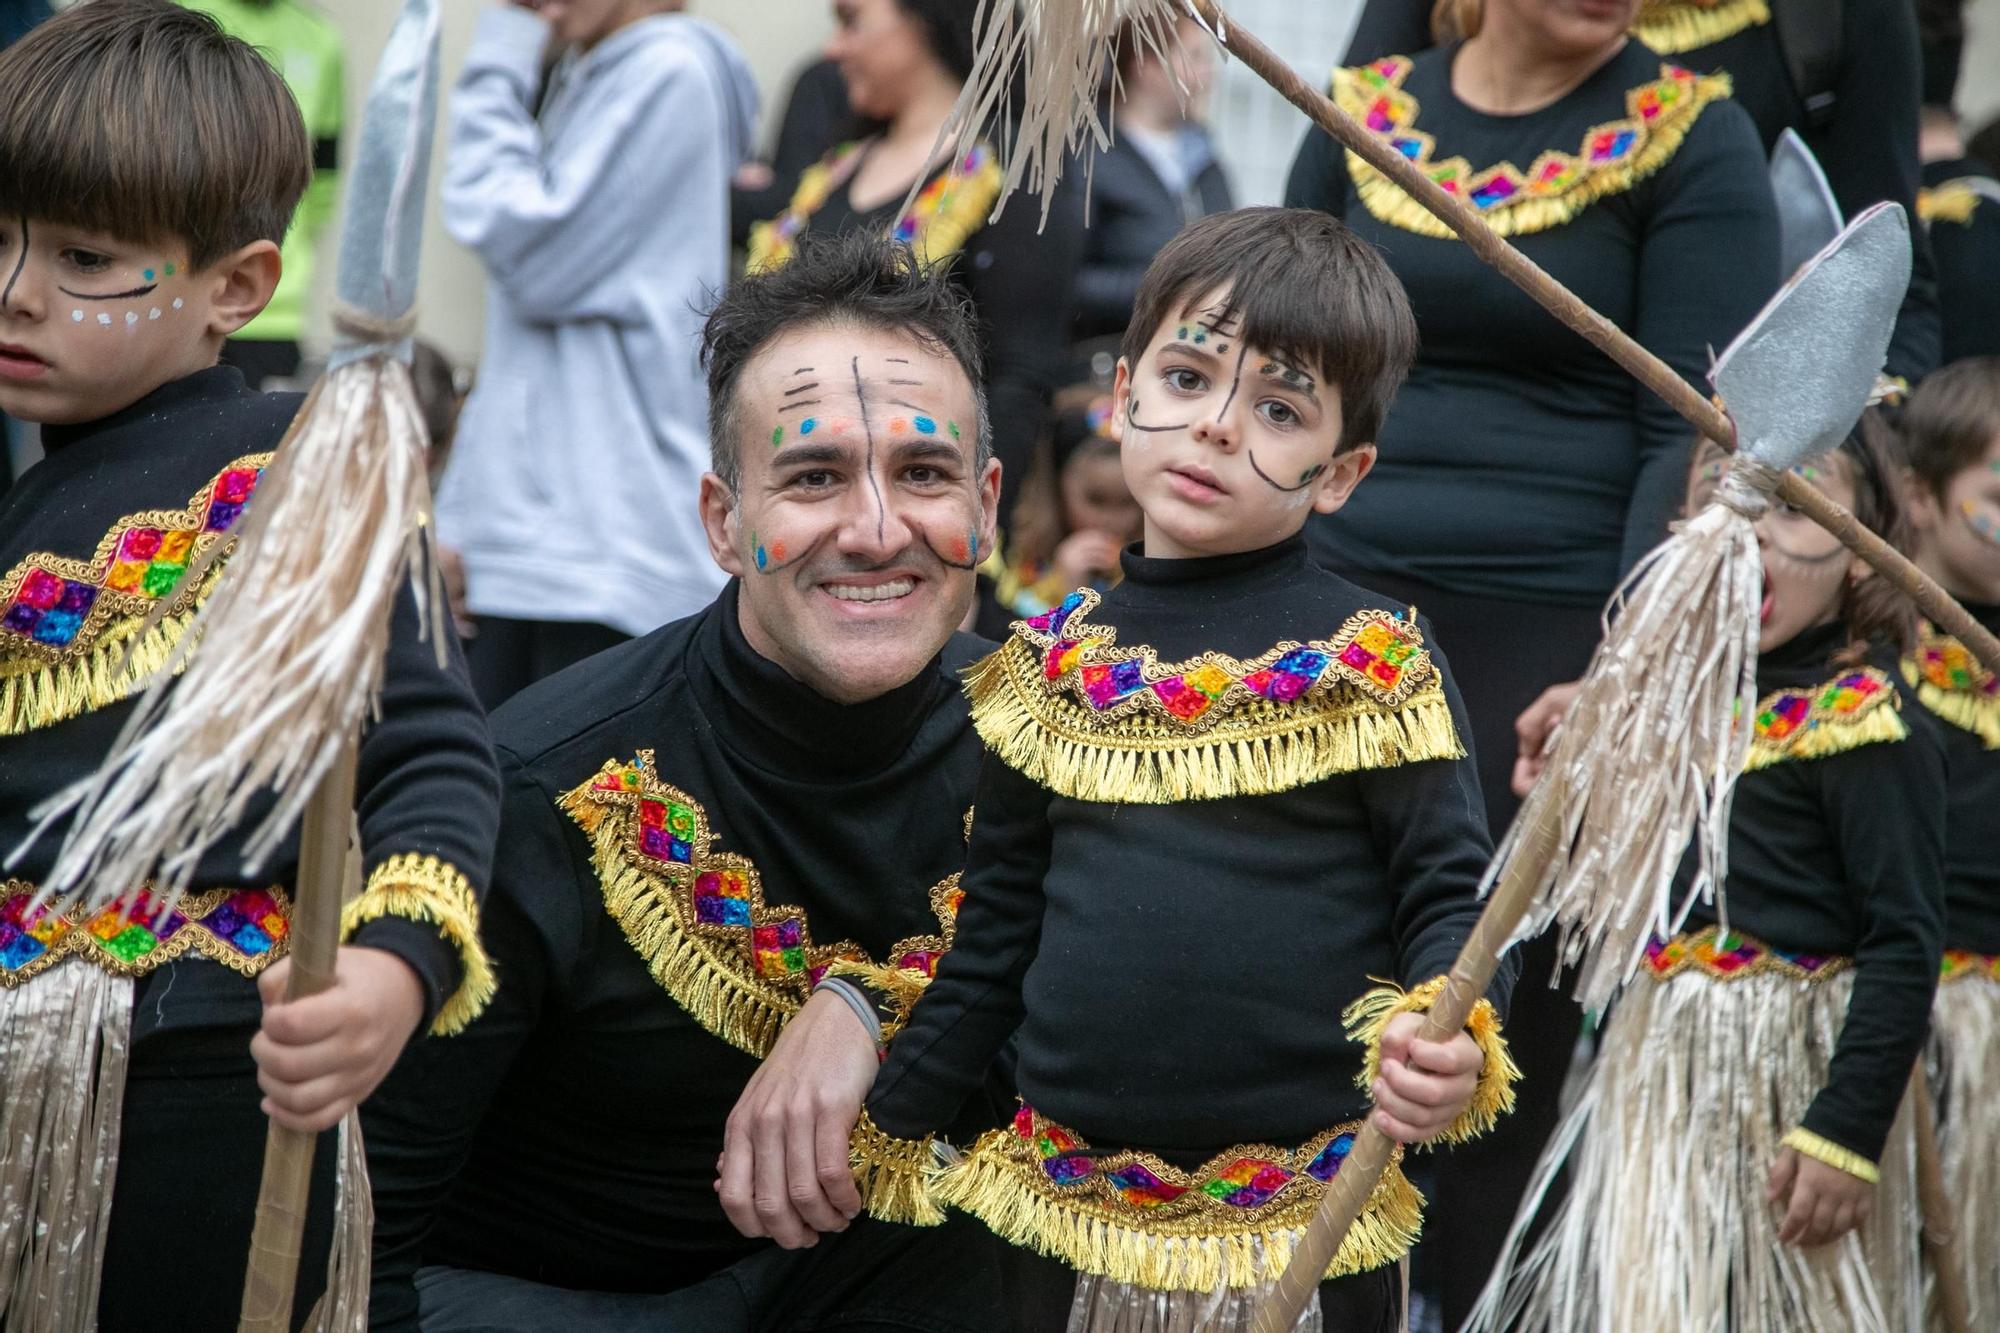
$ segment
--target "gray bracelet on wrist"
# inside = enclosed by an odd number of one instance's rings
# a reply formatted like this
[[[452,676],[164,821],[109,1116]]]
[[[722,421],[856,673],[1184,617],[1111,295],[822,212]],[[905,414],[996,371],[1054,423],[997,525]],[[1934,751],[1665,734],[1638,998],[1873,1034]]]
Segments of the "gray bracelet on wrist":
[[[814,991],[829,990],[839,995],[865,1025],[879,1052],[884,1046],[880,1017],[870,999],[859,987],[843,978],[826,976],[814,987]]]

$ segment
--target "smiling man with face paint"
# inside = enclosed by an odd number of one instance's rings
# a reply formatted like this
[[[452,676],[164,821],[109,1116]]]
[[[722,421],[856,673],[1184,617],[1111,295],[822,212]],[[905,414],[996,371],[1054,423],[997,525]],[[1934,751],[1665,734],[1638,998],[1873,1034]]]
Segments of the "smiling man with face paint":
[[[841,1326],[981,1331],[999,1319],[988,1237],[967,1223],[924,1232],[861,1219],[846,1143],[880,1058],[952,936],[978,750],[957,674],[984,646],[954,632],[973,596],[974,567],[992,548],[1000,468],[989,456],[972,324],[938,273],[911,270],[906,250],[860,234],[806,243],[791,264],[731,289],[705,326],[713,462],[698,501],[711,552],[731,581],[710,608],[558,674],[515,698],[494,717],[505,787],[499,875],[486,940],[508,984],[462,1046],[405,1061],[375,1102],[367,1126],[377,1209],[374,1327],[438,1329],[817,1328],[838,1312]],[[753,1180],[717,1175],[725,1145],[749,1140],[785,1179],[778,1209],[752,1208]]]

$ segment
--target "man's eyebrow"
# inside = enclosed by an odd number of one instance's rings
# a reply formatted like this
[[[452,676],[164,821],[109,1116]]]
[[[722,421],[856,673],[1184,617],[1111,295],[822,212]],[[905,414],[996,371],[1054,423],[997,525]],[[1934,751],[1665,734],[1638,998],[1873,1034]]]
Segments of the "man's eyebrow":
[[[919,461],[932,458],[963,462],[965,456],[962,450],[943,438],[918,436],[894,443],[892,447],[897,458],[903,461]]]
[[[831,441],[821,443],[802,443],[785,447],[770,455],[770,465],[773,469],[813,464],[828,464],[850,461],[853,452],[853,448]]]

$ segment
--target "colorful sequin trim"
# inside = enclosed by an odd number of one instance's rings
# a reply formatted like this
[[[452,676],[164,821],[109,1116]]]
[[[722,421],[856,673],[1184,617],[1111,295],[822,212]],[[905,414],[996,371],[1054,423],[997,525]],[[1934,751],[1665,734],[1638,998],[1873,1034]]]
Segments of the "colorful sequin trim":
[[[1985,670],[1959,640],[1925,621],[1920,626],[1917,649],[1903,664],[1903,673],[1929,711],[1956,726],[1978,735],[1988,749],[2000,749],[2000,678]]]
[[[271,456],[267,453],[238,458],[197,491],[184,508],[177,511],[147,511],[120,519],[100,542],[95,554],[86,561],[40,552],[25,556],[0,582],[0,657],[6,660],[1,670],[26,670],[83,656],[115,621],[145,615],[176,588],[191,561],[226,535],[238,520]],[[176,606],[192,601],[192,592],[183,592]]]
[[[1664,981],[1689,970],[1720,980],[1764,974],[1819,981],[1844,971],[1852,961],[1846,957],[1777,950],[1751,937],[1712,925],[1691,933],[1681,933],[1663,941],[1655,937],[1646,946],[1646,968],[1656,980]]]
[[[1630,188],[1668,161],[1705,105],[1730,95],[1725,76],[1701,76],[1663,62],[1659,78],[1626,92],[1626,117],[1590,128],[1575,154],[1550,149],[1539,155],[1525,172],[1508,161],[1477,170],[1462,155],[1437,159],[1435,139],[1417,127],[1420,105],[1402,86],[1413,66],[1408,57],[1392,56],[1362,66],[1335,71],[1333,93],[1342,108],[1407,158],[1445,191],[1461,197],[1479,212],[1498,235],[1529,234],[1562,225],[1598,199]],[[1403,229],[1444,239],[1455,235],[1445,224],[1351,151],[1346,158],[1359,196],[1375,218]]]
[[[976,144],[926,183],[911,205],[890,227],[891,238],[910,246],[920,263],[933,264],[959,252],[970,237],[984,225],[998,196],[1003,178],[996,153],[986,144]],[[785,212],[775,219],[752,226],[745,272],[752,275],[782,266],[790,260],[811,219],[835,189],[845,184],[859,164],[865,144],[849,141],[803,172]]]
[[[893,944],[880,965],[857,942],[814,943],[803,909],[767,900],[757,867],[740,855],[715,851],[710,821],[701,803],[659,777],[652,750],[640,750],[631,762],[612,761],[559,802],[592,839],[594,859],[608,908],[664,988],[710,1031],[754,1055],[762,1055],[817,982],[837,963],[883,966],[929,978],[948,946],[960,897],[956,873],[931,890],[930,905],[940,919],[940,933],[908,937]]]
[[[1940,984],[1980,977],[2000,984],[2000,954],[1984,954],[1958,949],[1945,949],[1941,959],[1939,978]]]
[[[1826,684],[1808,689],[1782,689],[1765,696],[1758,704],[1746,770],[1751,772],[1778,762],[1822,757],[1870,743],[1900,740],[1908,733],[1898,714],[1899,700],[1887,673],[1870,666],[1843,673]]]
[[[1645,0],[1632,30],[1634,36],[1658,55],[1675,55],[1719,42],[1737,33],[1770,22],[1770,12],[1764,0]]]
[[[0,888],[0,985],[16,987],[69,958],[80,958],[118,976],[137,977],[192,952],[252,977],[287,951],[290,906],[282,889],[218,889],[184,895],[176,908],[162,912],[161,902],[143,890],[129,907],[108,907],[87,918],[31,907],[35,886],[12,879]]]

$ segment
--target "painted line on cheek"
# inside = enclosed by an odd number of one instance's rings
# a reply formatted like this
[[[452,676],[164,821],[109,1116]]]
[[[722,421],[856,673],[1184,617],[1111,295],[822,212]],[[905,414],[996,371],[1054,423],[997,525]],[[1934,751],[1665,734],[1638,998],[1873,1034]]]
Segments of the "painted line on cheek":
[[[1136,418],[1139,402],[1135,396],[1128,401],[1126,424],[1131,428],[1143,432],[1156,433],[1188,429],[1193,423],[1182,423],[1178,425],[1146,425],[1139,422]]]
[[[1281,492],[1291,493],[1304,490],[1325,471],[1328,464],[1322,463],[1313,465],[1304,471],[1297,485],[1287,486],[1279,483],[1265,472],[1257,462],[1253,452],[1246,450],[1246,456],[1255,474],[1273,488]]]
[[[0,290],[0,306],[10,302],[15,287],[24,268],[29,248],[29,224],[26,215],[22,213],[20,217],[21,225],[21,238],[20,251],[13,269],[4,288]]]
[[[878,544],[883,540],[886,528],[886,512],[885,503],[873,467],[875,448],[864,384],[858,371],[858,356],[851,359],[851,366],[866,444],[865,467],[869,485],[876,502],[878,522],[877,540]]]
[[[149,294],[155,290],[158,284],[154,283],[126,291],[113,293],[92,293],[80,292],[59,286],[57,290],[76,299],[96,301],[135,299]]]

